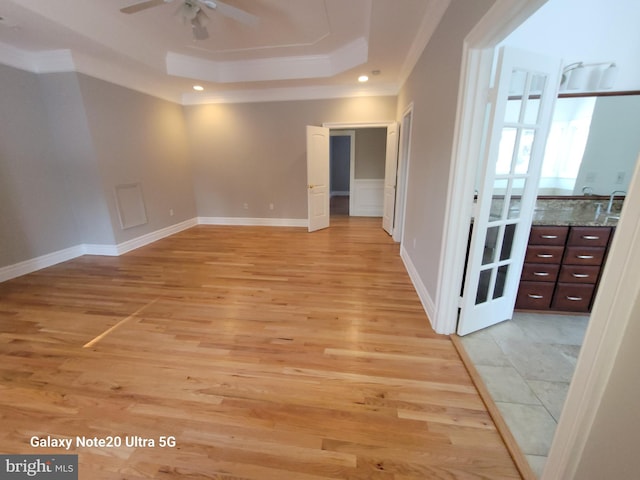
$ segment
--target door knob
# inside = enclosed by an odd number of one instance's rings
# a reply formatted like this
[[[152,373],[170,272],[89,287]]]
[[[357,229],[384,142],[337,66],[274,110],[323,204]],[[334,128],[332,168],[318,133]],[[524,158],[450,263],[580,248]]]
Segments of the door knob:
[[[309,190],[310,189],[314,188],[314,185],[308,185]]]

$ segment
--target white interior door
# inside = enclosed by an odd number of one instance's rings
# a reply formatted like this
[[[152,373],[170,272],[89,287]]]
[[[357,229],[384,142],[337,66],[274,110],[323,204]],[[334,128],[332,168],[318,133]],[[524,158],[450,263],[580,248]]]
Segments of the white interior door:
[[[561,61],[509,48],[504,48],[500,51],[494,86],[490,94],[490,106],[479,192],[474,220],[457,334],[464,335],[508,319],[512,317],[534,209],[544,150],[558,87]]]
[[[396,194],[397,171],[398,153],[398,123],[392,123],[387,128],[385,171],[384,196],[383,203],[383,221],[382,223],[383,229],[391,235],[393,234]]]
[[[307,126],[307,181],[308,203],[308,230],[310,232],[329,227],[330,211],[330,153],[329,149],[330,133],[328,128],[313,126]]]

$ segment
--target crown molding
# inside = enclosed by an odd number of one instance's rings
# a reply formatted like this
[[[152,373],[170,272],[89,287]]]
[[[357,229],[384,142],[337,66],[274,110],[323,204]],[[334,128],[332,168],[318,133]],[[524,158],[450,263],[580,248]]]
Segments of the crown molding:
[[[74,72],[76,68],[74,60],[71,51],[67,49],[63,50],[59,50],[36,52],[30,54],[33,60],[36,69],[36,73],[49,73],[70,72]]]
[[[0,42],[0,63],[22,70],[37,73],[71,72],[75,71],[75,66],[72,55],[70,50],[56,50],[32,52],[14,47]]]
[[[215,93],[187,93],[182,96],[182,105],[193,105],[235,103],[269,102],[278,101],[313,100],[323,99],[378,96],[396,96],[399,91],[399,85],[393,84],[374,86],[317,86],[261,89],[247,90],[232,90]]]
[[[440,22],[452,0],[433,0],[429,5],[425,14],[422,22],[411,46],[406,56],[400,71],[400,84],[403,84],[408,78]]]
[[[206,60],[191,56],[168,52],[166,56],[166,70],[169,75],[221,83],[264,81],[302,79],[330,77],[366,62],[368,58],[368,43],[365,38],[361,37],[325,55],[293,56],[241,61],[229,61],[225,62]]]

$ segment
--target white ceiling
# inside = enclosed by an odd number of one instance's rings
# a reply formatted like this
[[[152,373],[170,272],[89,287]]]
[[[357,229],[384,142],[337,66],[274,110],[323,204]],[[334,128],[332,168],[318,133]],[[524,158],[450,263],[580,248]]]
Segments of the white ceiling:
[[[77,71],[183,104],[214,102],[274,100],[365,95],[395,95],[406,78],[448,6],[449,0],[224,0],[228,4],[256,15],[261,19],[256,26],[249,26],[205,8],[209,38],[205,40],[194,40],[189,23],[184,24],[176,13],[183,0],[175,0],[128,16],[118,10],[142,0],[0,0],[0,63],[35,72]],[[359,85],[357,76],[368,73],[371,81]],[[194,84],[204,85],[205,91],[197,94],[191,89]]]

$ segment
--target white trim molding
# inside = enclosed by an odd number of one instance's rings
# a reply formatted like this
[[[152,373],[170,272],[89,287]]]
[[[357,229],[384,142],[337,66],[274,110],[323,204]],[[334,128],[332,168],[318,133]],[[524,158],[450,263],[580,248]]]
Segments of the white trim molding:
[[[182,222],[121,243],[116,245],[102,244],[81,244],[40,256],[11,265],[0,268],[0,283],[9,280],[85,255],[112,256],[118,256],[197,225],[197,220],[194,218]]]
[[[78,245],[72,247],[50,253],[17,263],[0,268],[0,282],[2,282],[46,268],[72,259],[84,255],[84,249],[82,245]]]
[[[216,225],[239,226],[259,226],[282,227],[295,227],[308,228],[308,219],[304,218],[300,219],[270,218],[229,217],[198,217],[198,224],[203,225]]]
[[[366,38],[360,37],[330,53],[315,55],[265,58],[250,60],[228,61],[218,61],[208,60],[193,56],[170,52],[166,54],[166,74],[182,77],[197,79],[220,83],[245,82],[284,80],[332,77],[337,74],[365,63],[368,57],[368,42]]]
[[[435,310],[435,305],[425,286],[407,251],[402,245],[400,251],[400,255],[406,270],[411,280],[420,300],[431,325],[433,329],[433,321]]]
[[[359,216],[382,217],[383,213],[384,189],[384,179],[353,179],[351,183],[350,210],[350,216]]]
[[[124,242],[117,245],[117,255],[121,255],[128,252],[159,240],[197,225],[198,221],[194,218],[182,222],[135,238]]]

